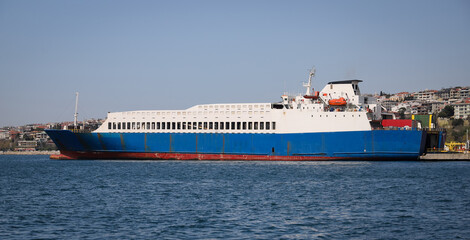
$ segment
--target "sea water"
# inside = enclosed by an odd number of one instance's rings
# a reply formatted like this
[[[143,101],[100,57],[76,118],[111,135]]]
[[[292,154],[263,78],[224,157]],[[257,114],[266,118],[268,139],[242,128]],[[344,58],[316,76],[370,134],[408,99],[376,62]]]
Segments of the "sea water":
[[[49,160],[47,156],[0,156],[0,239],[251,239],[470,239],[470,162],[413,162],[408,161],[380,162],[361,161],[357,162],[264,162],[184,161],[145,161]]]

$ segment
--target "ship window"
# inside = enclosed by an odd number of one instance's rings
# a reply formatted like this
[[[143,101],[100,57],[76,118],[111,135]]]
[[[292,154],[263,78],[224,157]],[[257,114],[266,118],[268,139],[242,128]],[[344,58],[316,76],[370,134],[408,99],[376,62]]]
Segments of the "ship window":
[[[266,130],[270,130],[270,122],[266,122]]]
[[[132,122],[132,129],[136,129],[135,122]]]
[[[193,122],[193,130],[196,130],[197,128],[197,122]]]
[[[258,130],[258,122],[254,122],[254,130]]]
[[[145,129],[150,129],[150,122],[147,122],[147,128]]]
[[[186,128],[186,122],[182,122],[182,129],[185,130]]]
[[[141,124],[141,128],[144,129],[145,129],[145,122],[142,122]]]
[[[127,122],[127,129],[131,129],[131,123],[129,122]]]
[[[207,122],[204,122],[203,125],[203,129],[206,130],[207,130]]]
[[[177,129],[180,130],[181,128],[181,122],[177,122]]]
[[[161,129],[166,129],[166,125],[165,122],[162,122]]]
[[[159,130],[160,128],[160,122],[157,122],[156,125],[156,129]]]
[[[252,130],[253,123],[252,122],[248,122],[248,130]]]
[[[121,124],[120,121],[117,125],[117,129],[121,129]]]
[[[230,123],[229,122],[225,122],[225,128],[226,130],[230,130]]]
[[[247,129],[247,122],[243,122],[242,129],[245,130]]]
[[[215,122],[214,125],[214,129],[217,130],[218,130],[219,123],[217,122]]]
[[[231,122],[231,129],[233,130],[237,129],[235,127],[235,122]]]
[[[174,122],[171,123],[172,125],[171,129],[173,130],[176,129],[176,123]]]
[[[209,129],[213,129],[213,122],[209,122]]]
[[[220,129],[223,130],[224,128],[224,122],[220,122]]]
[[[260,130],[264,130],[264,122],[260,122]]]
[[[276,128],[276,122],[272,122],[272,130],[275,130]]]
[[[237,130],[240,130],[241,128],[241,122],[237,122]]]
[[[137,122],[136,129],[140,129],[140,122]]]
[[[201,130],[202,128],[202,122],[198,122],[198,130]]]
[[[155,122],[152,122],[152,129],[155,129],[156,125],[155,126]]]
[[[110,122],[108,122],[108,129],[112,129],[112,123]]]

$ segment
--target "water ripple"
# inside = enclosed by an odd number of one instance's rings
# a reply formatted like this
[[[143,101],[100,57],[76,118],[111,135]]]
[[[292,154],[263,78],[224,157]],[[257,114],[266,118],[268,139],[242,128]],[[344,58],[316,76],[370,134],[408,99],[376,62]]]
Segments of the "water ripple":
[[[96,239],[313,239],[463,239],[470,237],[470,165],[465,162],[441,162],[435,163],[409,162],[245,162],[163,161],[159,162],[139,161],[53,161],[41,156],[0,156],[0,239],[64,239],[73,238]]]

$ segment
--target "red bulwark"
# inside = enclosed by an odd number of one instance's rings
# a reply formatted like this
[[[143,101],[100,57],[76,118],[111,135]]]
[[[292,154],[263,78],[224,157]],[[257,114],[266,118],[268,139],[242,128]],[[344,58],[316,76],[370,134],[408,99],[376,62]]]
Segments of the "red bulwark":
[[[382,123],[383,127],[405,127],[407,126],[411,128],[412,126],[413,128],[413,120],[409,119],[385,119],[381,121],[383,122]]]

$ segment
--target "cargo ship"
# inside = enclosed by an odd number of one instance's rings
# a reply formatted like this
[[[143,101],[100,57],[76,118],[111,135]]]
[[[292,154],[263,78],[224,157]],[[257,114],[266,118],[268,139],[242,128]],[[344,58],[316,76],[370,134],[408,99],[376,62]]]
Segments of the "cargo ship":
[[[313,68],[309,74],[308,81],[302,85],[306,88],[305,94],[290,95],[284,94],[279,102],[269,103],[200,104],[184,110],[163,110],[111,112],[101,126],[94,131],[86,132],[74,130],[45,130],[60,150],[60,154],[50,156],[54,159],[135,159],[158,160],[256,160],[289,161],[342,160],[416,160],[425,150],[426,132],[415,128],[406,128],[385,130],[380,125],[382,117],[382,108],[375,98],[362,95],[359,88],[360,80],[331,81],[320,91],[313,91],[312,80],[316,72]]]

